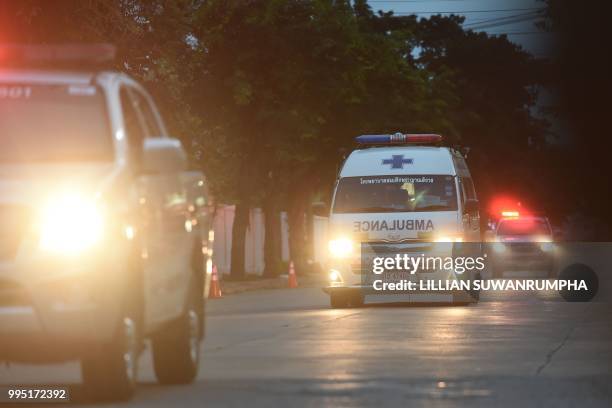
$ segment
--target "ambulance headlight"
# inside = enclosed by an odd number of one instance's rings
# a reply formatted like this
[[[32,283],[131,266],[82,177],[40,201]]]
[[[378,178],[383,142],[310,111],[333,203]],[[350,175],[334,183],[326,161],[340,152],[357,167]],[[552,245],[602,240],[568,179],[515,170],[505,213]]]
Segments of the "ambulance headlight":
[[[351,255],[353,251],[353,244],[352,240],[348,238],[342,237],[334,240],[330,240],[328,245],[330,253],[334,258],[345,258]]]
[[[77,253],[91,247],[100,241],[102,237],[104,220],[101,210],[98,205],[93,199],[89,199],[76,195],[63,195],[49,200],[41,211],[39,222],[40,228],[40,248],[45,251],[66,254]]]
[[[459,236],[443,235],[444,236],[439,236],[434,239],[434,242],[446,242],[450,243],[455,242],[463,242],[463,237]]]
[[[332,283],[342,283],[343,281],[342,277],[339,271],[332,269],[329,274],[329,281]]]

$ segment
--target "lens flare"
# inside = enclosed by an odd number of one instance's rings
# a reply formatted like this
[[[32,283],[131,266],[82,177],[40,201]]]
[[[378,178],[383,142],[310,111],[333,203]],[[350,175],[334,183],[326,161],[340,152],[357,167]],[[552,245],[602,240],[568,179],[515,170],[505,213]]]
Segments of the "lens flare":
[[[103,218],[100,210],[94,200],[89,200],[77,195],[63,195],[52,199],[45,205],[41,213],[40,224],[40,248],[46,251],[68,254],[77,253],[94,245],[101,239],[103,232]]]

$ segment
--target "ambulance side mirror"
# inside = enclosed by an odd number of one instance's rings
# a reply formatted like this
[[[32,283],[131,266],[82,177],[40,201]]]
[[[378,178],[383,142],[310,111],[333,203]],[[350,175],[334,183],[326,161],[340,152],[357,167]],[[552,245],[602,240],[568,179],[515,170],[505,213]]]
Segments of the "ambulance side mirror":
[[[465,201],[464,206],[464,213],[466,213],[470,214],[475,213],[479,211],[479,201],[475,199],[469,199]]]
[[[145,139],[144,144],[142,166],[141,170],[143,174],[153,174],[176,173],[186,171],[188,166],[187,155],[183,148],[181,143],[178,139],[172,138],[161,137],[159,138],[153,138]]]

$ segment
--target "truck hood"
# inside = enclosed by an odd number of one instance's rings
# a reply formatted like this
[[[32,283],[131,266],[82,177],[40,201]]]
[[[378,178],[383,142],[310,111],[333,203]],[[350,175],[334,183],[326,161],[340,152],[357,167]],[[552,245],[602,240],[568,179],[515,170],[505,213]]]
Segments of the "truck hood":
[[[88,164],[76,164],[22,165],[0,166],[0,204],[25,204],[31,206],[36,204],[59,192],[75,192],[79,194],[91,194],[102,193],[109,189],[115,180],[126,173],[125,168],[112,163]]]
[[[417,212],[340,214],[331,214],[330,219],[330,229],[332,238],[341,236],[350,237],[361,242],[372,241],[399,241],[409,239],[416,239],[433,240],[435,237],[453,235],[460,232],[460,220],[456,211],[442,211],[438,212]]]

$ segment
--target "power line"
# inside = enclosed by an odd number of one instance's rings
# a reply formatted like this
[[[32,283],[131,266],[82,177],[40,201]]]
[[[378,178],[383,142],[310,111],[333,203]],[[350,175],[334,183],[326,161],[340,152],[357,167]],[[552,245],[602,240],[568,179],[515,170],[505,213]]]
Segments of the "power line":
[[[453,2],[474,1],[479,1],[477,0],[368,0],[367,3],[422,3],[443,2]]]
[[[474,26],[464,26],[464,28],[466,28],[474,30],[480,30],[488,28],[492,28],[522,22],[530,21],[539,18],[539,16],[528,16],[530,17],[517,18],[517,19],[500,22],[485,24]]]
[[[532,10],[535,11],[543,10],[540,8],[519,8],[515,9],[503,9],[481,10],[465,10],[443,11],[413,11],[415,12],[410,11],[394,12],[395,15],[427,14],[450,13],[458,14],[479,13],[505,12],[528,11]]]
[[[522,13],[497,17],[492,17],[488,18],[480,19],[466,25],[475,25],[495,22],[522,17],[531,16],[535,15],[539,12],[535,11],[531,11],[533,12]]]
[[[538,35],[536,34],[552,35],[557,34],[556,32],[544,31],[511,31],[507,32],[487,32],[487,34],[494,35]]]
[[[535,13],[528,13],[505,17],[499,18],[494,18],[471,23],[464,25],[464,28],[477,29],[489,28],[511,24],[526,21],[537,19],[542,17],[541,13],[537,12]]]

